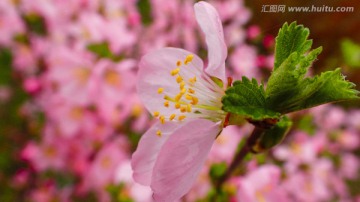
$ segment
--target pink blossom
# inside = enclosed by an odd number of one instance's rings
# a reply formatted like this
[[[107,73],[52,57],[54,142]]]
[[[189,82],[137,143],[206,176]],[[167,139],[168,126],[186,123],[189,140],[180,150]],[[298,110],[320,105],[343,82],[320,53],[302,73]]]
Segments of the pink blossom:
[[[274,36],[270,35],[266,35],[263,40],[263,43],[264,47],[269,48],[273,47],[275,43],[275,40]]]
[[[48,57],[48,63],[51,67],[47,73],[46,77],[51,83],[50,87],[56,86],[55,87],[54,91],[58,92],[61,97],[73,103],[81,105],[85,105],[91,103],[91,97],[96,84],[93,79],[93,71],[92,67],[94,62],[94,57],[90,54],[82,50],[74,49],[69,48],[64,46],[60,46],[52,49]]]
[[[94,66],[93,77],[93,82],[94,86],[91,97],[94,98],[94,102],[96,105],[100,115],[106,122],[114,124],[118,122],[120,117],[116,108],[121,108],[120,113],[124,113],[125,109],[124,105],[127,103],[131,104],[130,100],[131,94],[135,89],[135,76],[131,70],[135,65],[134,61],[129,60],[121,62],[116,64],[108,60],[101,60]],[[121,117],[120,121],[125,119]]]
[[[288,173],[288,178],[284,181],[283,186],[288,193],[297,201],[307,201],[311,202],[322,201],[329,201],[333,194],[330,188],[330,183],[333,177],[333,166],[331,162],[327,159],[319,159],[315,162],[312,163],[306,171],[299,170],[294,172]]]
[[[250,46],[243,44],[245,45],[238,46],[233,53],[230,58],[230,63],[236,73],[240,78],[240,75],[250,77],[255,77],[255,78],[259,76],[259,74],[256,61],[257,61],[257,54],[256,49]]]
[[[249,27],[247,31],[248,38],[251,39],[255,39],[261,34],[261,30],[260,30],[259,26],[255,25],[253,25]]]
[[[345,178],[350,179],[355,179],[359,177],[359,171],[358,173],[360,166],[360,161],[355,155],[351,154],[343,154],[341,158],[341,163],[340,172]]]
[[[149,53],[141,59],[138,77],[138,92],[147,109],[160,120],[147,131],[140,140],[138,147],[132,158],[133,177],[139,183],[151,187],[154,193],[153,197],[157,201],[175,201],[189,191],[205,160],[216,137],[220,133],[226,113],[221,110],[221,98],[224,93],[224,89],[219,87],[210,77],[215,77],[225,82],[225,66],[224,61],[227,55],[221,23],[216,11],[212,6],[204,2],[200,2],[194,5],[196,19],[205,35],[208,48],[208,66],[203,70],[203,63],[199,57],[185,50],[173,48],[165,48]]]
[[[13,38],[16,34],[20,34],[24,32],[25,28],[24,24],[21,20],[21,16],[17,13],[16,8],[12,3],[11,0],[2,0],[0,3],[0,28],[1,32],[0,37],[0,46],[4,46],[2,45],[8,46],[13,44]]]
[[[41,86],[40,82],[37,78],[31,77],[27,78],[23,83],[23,86],[24,90],[30,94],[34,94],[38,92],[40,90]]]
[[[247,174],[248,175],[239,179],[239,186],[237,196],[238,201],[256,201],[263,202],[267,201],[272,202],[285,202],[290,201],[284,189],[279,186],[280,182],[281,170],[277,167],[273,165],[265,165]]]
[[[94,161],[87,170],[84,174],[84,185],[86,188],[101,189],[106,188],[104,187],[110,183],[113,183],[116,175],[116,170],[122,160],[127,159],[122,149],[123,139],[116,139],[111,142],[103,146],[103,148],[97,153]]]

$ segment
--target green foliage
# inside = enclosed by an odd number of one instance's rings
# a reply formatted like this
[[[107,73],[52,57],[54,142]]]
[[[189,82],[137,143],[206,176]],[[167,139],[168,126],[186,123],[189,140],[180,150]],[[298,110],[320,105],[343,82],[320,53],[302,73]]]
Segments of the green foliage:
[[[245,118],[249,118],[253,120],[261,120],[267,118],[278,118],[280,114],[266,108],[266,104],[265,93],[263,86],[258,84],[256,79],[249,80],[248,78],[242,76],[242,81],[235,81],[232,86],[226,90],[226,95],[222,98],[223,108],[225,111],[244,116]]]
[[[151,5],[149,0],[138,0],[137,5],[139,12],[141,16],[142,23],[145,25],[148,25],[152,23],[153,19],[152,20],[151,9]]]
[[[267,119],[278,119],[280,115],[313,107],[326,103],[335,102],[358,98],[358,91],[354,90],[354,84],[345,80],[339,69],[332,71],[325,72],[320,75],[313,77],[306,77],[308,70],[321,52],[322,46],[311,51],[312,41],[308,40],[309,30],[294,22],[289,25],[285,23],[276,38],[275,53],[275,60],[274,69],[268,81],[266,91],[262,85],[259,85],[255,79],[250,80],[244,76],[241,81],[235,81],[232,87],[228,88],[225,95],[222,100],[224,110],[233,114],[240,115],[249,120],[254,121],[264,121]]]
[[[89,44],[87,47],[88,50],[96,55],[100,58],[107,58],[112,60],[116,62],[121,60],[122,58],[122,56],[119,56],[112,53],[107,42],[101,42],[103,43],[99,43]]]
[[[315,134],[316,130],[316,127],[313,121],[313,117],[309,115],[304,115],[297,123],[297,128],[305,132],[309,135],[311,136]]]
[[[309,32],[310,34],[309,29],[305,28],[301,25],[297,26],[296,22],[294,22],[289,25],[286,22],[283,26],[279,31],[278,35],[276,38],[275,53],[275,57],[274,70],[276,70],[291,54],[292,53],[296,52],[300,55],[304,54],[306,52],[311,48],[312,44],[312,40],[308,40]]]
[[[19,116],[19,110],[20,108],[27,98],[26,94],[22,91],[21,86],[19,81],[14,79],[11,66],[12,62],[12,55],[10,50],[0,48],[0,86],[2,87],[9,88],[10,92],[9,100],[5,102],[0,102],[0,169],[0,174],[1,178],[0,189],[0,201],[25,201],[26,195],[19,189],[10,184],[14,182],[11,176],[14,176],[17,171],[27,166],[17,158],[14,158],[14,154],[18,154],[23,147],[27,139],[31,134],[28,133],[26,126],[27,122],[23,118]],[[29,136],[25,136],[24,134],[29,134]]]
[[[344,39],[341,43],[341,49],[343,56],[344,59],[347,65],[351,66],[349,67],[360,68],[360,45],[356,44],[350,40],[348,39]]]
[[[209,175],[211,178],[213,182],[215,182],[221,177],[224,175],[227,169],[227,165],[224,161],[223,163],[213,164],[210,169],[209,174]]]
[[[45,20],[42,16],[39,15],[34,13],[30,13],[30,14],[23,16],[23,19],[25,23],[27,28],[29,31],[39,35],[43,36],[47,34],[47,29],[46,25]]]
[[[309,30],[298,24],[297,26],[295,22],[288,26],[286,22],[281,29],[276,39],[275,66],[273,71],[268,81],[266,92],[266,103],[268,108],[283,114],[308,108],[331,102],[334,102],[357,98],[357,91],[353,90],[354,84],[347,82],[341,74],[339,68],[333,71],[329,71],[313,78],[305,76],[310,66],[316,59],[323,49],[320,47],[310,51],[312,41],[307,39],[309,34]]]
[[[109,193],[111,197],[111,201],[114,202],[134,202],[134,200],[128,196],[125,185],[124,183],[121,183],[117,185],[109,185],[106,189],[108,193]]]
[[[265,151],[270,149],[282,142],[286,135],[289,131],[292,125],[292,122],[288,117],[284,116],[275,126],[270,129],[264,131],[256,143],[256,144],[252,146],[252,150],[257,153]]]

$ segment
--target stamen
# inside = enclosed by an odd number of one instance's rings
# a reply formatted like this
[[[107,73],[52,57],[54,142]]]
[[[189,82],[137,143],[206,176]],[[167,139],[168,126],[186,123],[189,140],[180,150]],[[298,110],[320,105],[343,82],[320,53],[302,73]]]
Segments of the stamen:
[[[184,89],[185,85],[185,82],[183,81],[181,82],[180,82],[179,86],[180,84],[180,90]]]
[[[198,102],[199,101],[197,97],[192,96],[192,99],[191,104],[196,105]]]
[[[153,111],[153,116],[156,117],[157,117],[161,114],[157,111],[155,111],[154,113]]]
[[[181,61],[179,59],[176,64],[178,67],[181,66]]]
[[[187,107],[185,106],[181,106],[180,110],[183,114],[184,113],[187,111]]]
[[[175,114],[171,114],[169,118],[171,120],[173,120],[174,119],[176,115]]]
[[[191,88],[189,88],[188,91],[189,93],[194,94],[195,92],[196,91]]]
[[[178,118],[179,121],[181,121],[185,119],[187,117],[184,115],[180,115]]]
[[[180,103],[175,103],[175,108],[178,109],[181,107]]]
[[[193,100],[192,96],[188,94],[186,94],[185,97],[187,100]]]
[[[191,112],[192,111],[192,107],[191,104],[187,104],[186,108],[187,112]]]
[[[192,84],[196,84],[194,83],[198,80],[196,80],[196,76],[194,76],[194,77],[189,79],[189,82]]]
[[[159,117],[159,119],[162,125],[163,124],[165,123],[165,117],[163,115]]]
[[[158,95],[159,94],[163,93],[164,89],[165,88],[160,88],[162,87],[158,88],[157,93],[158,91]]]
[[[171,75],[173,76],[177,75],[180,71],[180,68],[177,68],[171,71]]]
[[[190,54],[185,58],[184,63],[186,65],[193,60],[194,56],[195,55]]]
[[[164,104],[165,107],[169,107],[169,101],[165,101]]]
[[[179,83],[183,81],[183,79],[179,74],[179,77],[178,75],[176,79],[177,83]]]
[[[175,96],[175,101],[179,101],[183,95],[183,94],[180,93]]]
[[[162,132],[159,130],[158,129],[156,133],[160,138],[162,136]]]
[[[180,93],[183,94],[187,93],[186,92],[186,89],[184,88],[182,89],[181,89]]]

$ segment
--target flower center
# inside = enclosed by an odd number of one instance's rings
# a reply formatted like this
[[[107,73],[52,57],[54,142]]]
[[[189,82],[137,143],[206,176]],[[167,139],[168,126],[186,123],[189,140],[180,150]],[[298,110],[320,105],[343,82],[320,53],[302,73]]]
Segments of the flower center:
[[[163,115],[158,111],[153,112],[154,117],[158,118],[163,125],[167,121],[174,121],[172,120],[182,121],[188,117],[209,119],[215,122],[225,119],[226,113],[221,108],[222,106],[221,99],[224,94],[224,90],[215,83],[210,77],[200,70],[189,65],[195,56],[190,54],[182,61],[180,60],[176,61],[176,68],[170,71],[170,75],[174,78],[179,87],[177,92],[170,92],[162,87],[157,89],[157,94],[164,94],[163,101],[164,99],[163,106],[167,108],[176,108],[175,112],[167,116]]]

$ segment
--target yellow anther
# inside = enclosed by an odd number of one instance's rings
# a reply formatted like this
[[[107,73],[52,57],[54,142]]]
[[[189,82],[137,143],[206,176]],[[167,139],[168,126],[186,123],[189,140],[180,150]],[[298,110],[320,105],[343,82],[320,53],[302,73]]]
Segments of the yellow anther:
[[[196,76],[194,77],[189,79],[189,81],[192,85],[193,84],[197,81]]]
[[[183,94],[180,93],[175,96],[175,101],[179,101],[183,95]]]
[[[171,75],[173,76],[177,75],[180,71],[180,68],[177,68],[171,71]]]
[[[169,118],[171,120],[173,120],[174,119],[176,115],[175,114],[171,114]]]
[[[181,66],[181,61],[179,59],[176,64],[178,67]]]
[[[186,93],[185,98],[188,100],[193,100],[193,97],[191,95],[187,94]]]
[[[185,82],[183,80],[181,83],[180,81],[179,87],[180,85],[180,90],[184,89],[185,86]]]
[[[160,138],[162,136],[162,132],[159,130],[158,129],[156,133]]]
[[[180,109],[181,112],[184,113],[187,111],[187,106],[181,106]]]
[[[195,55],[190,54],[185,58],[184,63],[186,65],[193,60],[194,56]]]
[[[169,101],[165,101],[164,104],[165,107],[169,107]]]
[[[191,112],[192,111],[192,107],[191,104],[187,104],[186,109],[187,112]]]
[[[184,89],[181,89],[180,93],[183,94],[187,93],[186,92],[186,88],[182,88]]]
[[[160,88],[162,87],[158,88],[157,93],[158,91],[158,95],[159,94],[163,93],[164,89],[165,88]]]
[[[196,105],[198,102],[199,101],[198,98],[193,96],[192,99],[191,104]]]
[[[175,103],[175,108],[178,109],[181,107],[180,103]]]
[[[184,115],[180,115],[178,118],[179,121],[181,121],[185,119],[187,117]]]
[[[176,79],[177,83],[179,83],[183,81],[183,79],[179,74]]]
[[[188,91],[189,93],[194,94],[195,92],[196,91],[191,88],[189,88]]]
[[[159,117],[159,119],[162,125],[163,124],[165,123],[165,117],[163,115]]]
[[[153,111],[153,116],[156,117],[157,117],[161,114],[157,111],[155,111],[154,113]]]

